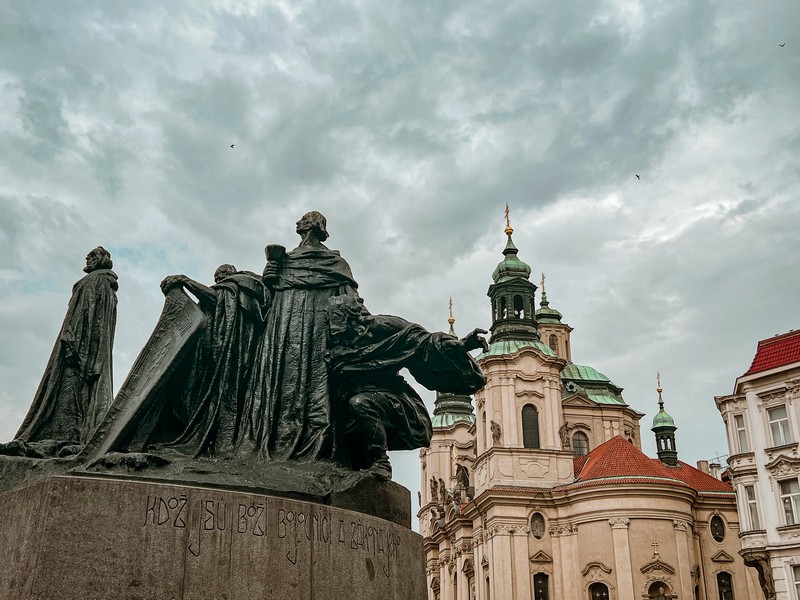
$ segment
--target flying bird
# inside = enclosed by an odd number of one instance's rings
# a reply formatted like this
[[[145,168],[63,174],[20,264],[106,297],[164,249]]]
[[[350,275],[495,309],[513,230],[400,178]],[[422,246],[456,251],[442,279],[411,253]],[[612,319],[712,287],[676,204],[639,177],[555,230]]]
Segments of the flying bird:
[[[781,44],[779,44],[780,47],[784,47],[786,43],[785,42]]]
[[[637,174],[636,173],[637,180],[640,180],[640,176]]]
[[[231,143],[230,148],[234,148],[234,144],[232,144]]]

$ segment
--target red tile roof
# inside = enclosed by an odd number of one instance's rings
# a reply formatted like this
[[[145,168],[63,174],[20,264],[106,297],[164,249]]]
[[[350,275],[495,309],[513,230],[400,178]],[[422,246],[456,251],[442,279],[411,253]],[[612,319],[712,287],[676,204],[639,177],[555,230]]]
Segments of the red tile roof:
[[[731,486],[680,461],[676,467],[669,466],[656,459],[650,458],[621,436],[616,436],[593,450],[587,456],[573,459],[576,481],[560,488],[586,487],[593,485],[606,485],[610,483],[653,483],[683,487],[688,487],[699,492],[712,492],[733,493]]]
[[[744,375],[747,375],[768,370],[796,362],[800,362],[800,330],[793,331],[759,341],[755,356],[749,369]]]

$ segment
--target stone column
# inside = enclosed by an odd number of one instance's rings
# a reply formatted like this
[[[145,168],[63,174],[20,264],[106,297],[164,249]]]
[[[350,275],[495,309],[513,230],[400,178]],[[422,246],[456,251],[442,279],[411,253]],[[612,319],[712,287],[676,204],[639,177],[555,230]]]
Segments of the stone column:
[[[675,531],[675,538],[677,550],[679,583],[681,591],[681,596],[687,598],[692,598],[692,583],[690,570],[692,563],[689,556],[689,544],[687,528],[688,523],[681,520],[673,520],[673,524]]]
[[[501,445],[508,447],[520,445],[518,437],[518,428],[517,424],[518,418],[516,406],[515,381],[513,377],[505,376],[500,378],[501,384],[501,405],[499,409],[502,413],[502,418]]]
[[[526,600],[532,597],[532,579],[530,573],[530,567],[527,538],[529,531],[528,526],[518,526],[511,529],[511,542],[514,561],[513,566],[514,579],[515,579],[513,600]]]
[[[553,594],[553,598],[566,598],[564,581],[572,575],[565,572],[562,554],[557,532],[557,527],[551,525],[549,533],[552,539],[552,549],[553,553],[552,560],[553,574],[552,572]]]
[[[490,571],[492,595],[490,600],[513,600],[514,589],[513,568],[513,549],[512,544],[513,538],[509,531],[508,526],[500,525],[493,525],[488,528],[489,542],[491,551],[490,564]]]
[[[544,381],[545,391],[545,408],[546,414],[544,418],[545,423],[549,426],[547,433],[548,438],[546,446],[543,442],[542,448],[553,448],[558,450],[562,449],[559,432],[561,425],[561,381],[560,377],[553,377],[547,376]],[[540,429],[544,431],[544,427],[540,425]]]
[[[576,561],[577,551],[577,526],[570,524],[566,524],[557,527],[556,529],[561,561],[561,567],[562,595],[555,594],[557,598],[580,598],[581,596],[579,577],[579,567]]]
[[[612,537],[614,552],[614,561],[618,593],[619,600],[634,600],[634,593],[629,541],[628,534],[629,518],[609,518],[609,524],[612,530]]]

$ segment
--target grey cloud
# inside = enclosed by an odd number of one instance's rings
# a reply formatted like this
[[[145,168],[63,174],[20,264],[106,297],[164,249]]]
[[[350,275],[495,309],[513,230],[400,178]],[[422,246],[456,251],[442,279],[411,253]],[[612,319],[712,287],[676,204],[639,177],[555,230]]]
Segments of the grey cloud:
[[[446,328],[447,298],[453,294],[459,332],[490,323],[486,290],[504,243],[502,210],[508,200],[520,255],[536,272],[547,271],[549,300],[573,327],[575,360],[594,365],[624,387],[629,404],[653,414],[655,369],[663,372],[668,407],[678,420],[682,456],[696,460],[725,447],[711,396],[729,391],[735,377],[748,366],[758,339],[796,326],[794,260],[800,247],[796,225],[799,78],[800,56],[776,48],[786,26],[800,16],[796,2],[777,2],[770,11],[747,5],[653,3],[638,16],[609,1],[576,10],[573,5],[404,3],[308,2],[289,14],[271,5],[250,12],[188,2],[88,3],[33,2],[0,7],[0,50],[5,114],[0,179],[1,328],[3,339],[26,339],[23,349],[2,356],[0,412],[19,415],[28,405],[86,250],[99,242],[112,250],[121,283],[115,374],[118,385],[150,331],[163,301],[157,284],[167,273],[184,272],[205,282],[223,260],[259,271],[265,243],[295,244],[294,222],[305,210],[320,209],[329,216],[330,242],[350,262],[371,310],[399,314],[433,328]],[[406,453],[398,471],[415,488],[414,455]]]

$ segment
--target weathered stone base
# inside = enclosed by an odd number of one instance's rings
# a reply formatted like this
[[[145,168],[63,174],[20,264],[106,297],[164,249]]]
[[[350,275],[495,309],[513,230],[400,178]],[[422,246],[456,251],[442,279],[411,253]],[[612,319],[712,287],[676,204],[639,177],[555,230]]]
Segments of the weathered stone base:
[[[258,494],[192,486],[134,481],[107,477],[55,476],[0,494],[0,548],[4,549],[0,566],[0,597],[18,600],[343,600],[370,598],[385,600],[424,600],[426,596],[422,539],[409,529],[381,519],[330,506]]]

